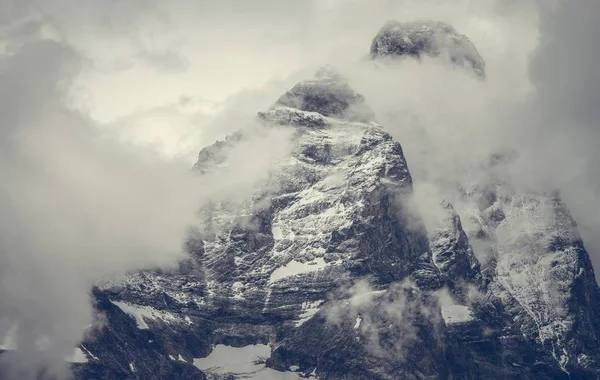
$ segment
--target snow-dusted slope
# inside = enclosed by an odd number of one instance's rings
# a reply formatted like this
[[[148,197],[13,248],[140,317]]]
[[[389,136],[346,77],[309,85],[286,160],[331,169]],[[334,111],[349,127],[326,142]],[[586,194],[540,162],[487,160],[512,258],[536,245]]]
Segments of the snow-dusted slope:
[[[493,255],[487,275],[490,281],[489,293],[500,300],[513,321],[513,326],[525,337],[544,347],[565,373],[571,372],[571,367],[581,367],[596,372],[598,368],[598,326],[600,314],[598,308],[598,289],[589,257],[584,247],[575,222],[557,193],[545,194],[530,192],[519,192],[505,184],[499,184],[494,188],[491,205],[471,211],[475,231],[485,231],[484,233],[474,234],[473,239],[486,239]],[[479,193],[475,189],[469,196],[475,196]]]

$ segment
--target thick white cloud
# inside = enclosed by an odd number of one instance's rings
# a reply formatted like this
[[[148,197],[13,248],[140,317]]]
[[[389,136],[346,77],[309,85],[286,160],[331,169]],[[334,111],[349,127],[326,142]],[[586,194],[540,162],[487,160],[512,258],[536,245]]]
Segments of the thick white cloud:
[[[183,245],[187,227],[196,222],[196,213],[203,203],[212,200],[246,197],[250,193],[255,183],[265,178],[272,163],[290,152],[290,132],[284,129],[257,131],[254,137],[242,141],[234,151],[228,171],[202,177],[192,175],[188,161],[161,159],[154,151],[141,149],[122,138],[118,140],[109,130],[86,115],[69,107],[73,95],[70,91],[84,59],[77,50],[63,40],[58,41],[39,33],[38,27],[18,40],[6,40],[13,44],[0,58],[0,174],[3,178],[0,188],[0,333],[3,337],[16,327],[10,342],[18,348],[1,356],[3,374],[16,379],[35,378],[35,373],[44,368],[63,376],[68,375],[67,363],[63,359],[70,355],[94,317],[89,292],[93,284],[107,277],[120,276],[131,270],[175,265],[184,256]],[[243,128],[252,124],[249,120],[237,126]]]

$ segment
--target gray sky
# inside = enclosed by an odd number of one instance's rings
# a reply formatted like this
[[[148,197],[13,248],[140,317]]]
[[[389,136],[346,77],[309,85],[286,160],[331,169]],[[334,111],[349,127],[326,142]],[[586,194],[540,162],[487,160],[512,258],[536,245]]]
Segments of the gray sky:
[[[597,42],[600,37],[600,3],[592,0],[541,3],[540,46],[532,55],[529,70],[532,82],[536,90],[531,102],[527,104],[526,112],[531,117],[528,124],[528,132],[521,140],[524,149],[531,154],[522,161],[527,176],[534,172],[535,176],[546,182],[546,186],[554,186],[560,189],[578,224],[596,268],[600,267],[600,240],[597,235],[600,228],[600,175],[600,152],[597,148],[597,143],[600,139],[600,73],[597,68],[600,61],[600,46]],[[513,133],[518,136],[518,130]]]
[[[187,170],[200,148],[247,124],[257,110],[264,109],[301,78],[311,75],[316,67],[328,63],[338,66],[358,91],[362,92],[382,123],[403,145],[411,170],[425,192],[424,204],[444,196],[433,182],[465,176],[464,169],[506,145],[519,149],[523,158],[514,179],[543,188],[560,188],[579,222],[594,262],[600,262],[600,241],[594,236],[600,225],[600,174],[597,168],[600,78],[596,69],[600,56],[600,4],[594,0],[544,2],[533,0],[360,0],[260,1],[59,0],[40,1],[0,0],[0,168],[4,180],[0,186],[0,249],[0,321],[0,333],[20,321],[18,343],[25,354],[8,356],[17,377],[26,378],[19,370],[61,361],[77,343],[93,315],[87,292],[94,280],[149,266],[173,264],[181,255],[180,245],[185,227],[194,221],[194,208],[217,196],[246,197],[256,181],[266,175],[269,165],[289,152],[289,132],[263,133],[239,147],[229,173],[209,179],[211,185],[190,177]],[[399,20],[436,19],[452,23],[459,32],[467,34],[486,61],[487,78],[484,84],[434,61],[404,62],[402,67],[376,70],[362,61],[377,30],[392,17]],[[46,356],[34,348],[42,336],[50,340],[55,350]],[[247,154],[256,160],[249,166]]]

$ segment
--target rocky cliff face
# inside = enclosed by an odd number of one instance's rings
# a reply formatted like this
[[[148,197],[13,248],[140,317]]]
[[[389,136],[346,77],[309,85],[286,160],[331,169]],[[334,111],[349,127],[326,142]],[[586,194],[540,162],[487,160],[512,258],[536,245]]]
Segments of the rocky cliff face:
[[[175,272],[151,271],[132,274],[120,283],[100,286],[94,290],[96,308],[106,316],[106,327],[85,339],[80,348],[85,358],[73,366],[78,379],[292,379],[309,378],[332,379],[558,379],[596,379],[600,374],[598,289],[590,261],[571,216],[558,195],[522,192],[499,180],[462,188],[465,206],[458,211],[446,202],[438,224],[428,231],[410,203],[412,179],[400,145],[375,121],[365,99],[331,68],[324,68],[313,78],[295,86],[266,111],[259,112],[256,119],[266,127],[294,129],[294,152],[272,168],[271,174],[251,199],[213,204],[202,210],[197,229],[186,245],[191,256]],[[407,51],[402,46],[432,24],[386,26],[373,42],[371,54],[430,54],[430,45],[419,43]],[[227,162],[227,151],[246,138],[242,132],[201,151],[195,169],[200,175],[220,169]]]

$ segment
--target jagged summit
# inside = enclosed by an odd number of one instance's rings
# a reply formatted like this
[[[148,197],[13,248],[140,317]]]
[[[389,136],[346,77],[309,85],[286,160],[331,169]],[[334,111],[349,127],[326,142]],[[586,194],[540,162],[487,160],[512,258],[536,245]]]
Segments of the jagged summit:
[[[374,121],[374,113],[366,103],[363,96],[350,88],[345,78],[333,66],[327,65],[317,70],[313,79],[301,81],[279,98],[268,110],[257,112],[257,118],[259,122],[269,125],[280,125],[314,129],[329,126],[334,119],[343,122],[357,122],[368,123]],[[204,173],[213,170],[225,161],[228,150],[247,137],[247,131],[238,130],[221,141],[217,141],[213,144],[202,149],[199,154],[197,161],[192,169]]]
[[[373,118],[373,112],[366,104],[363,96],[350,88],[346,80],[333,67],[328,65],[323,67],[317,71],[314,79],[306,80],[301,82],[296,85],[277,100],[276,105],[285,106],[303,111],[316,112],[324,116],[331,117],[336,117],[349,120],[366,121],[371,121]]]
[[[469,38],[460,34],[450,25],[443,22],[427,20],[403,23],[392,19],[386,23],[372,41],[370,55],[372,59],[377,59],[389,57],[407,57],[419,58],[423,55],[434,57],[444,56],[454,65],[468,68],[481,78],[485,77],[485,62]]]

